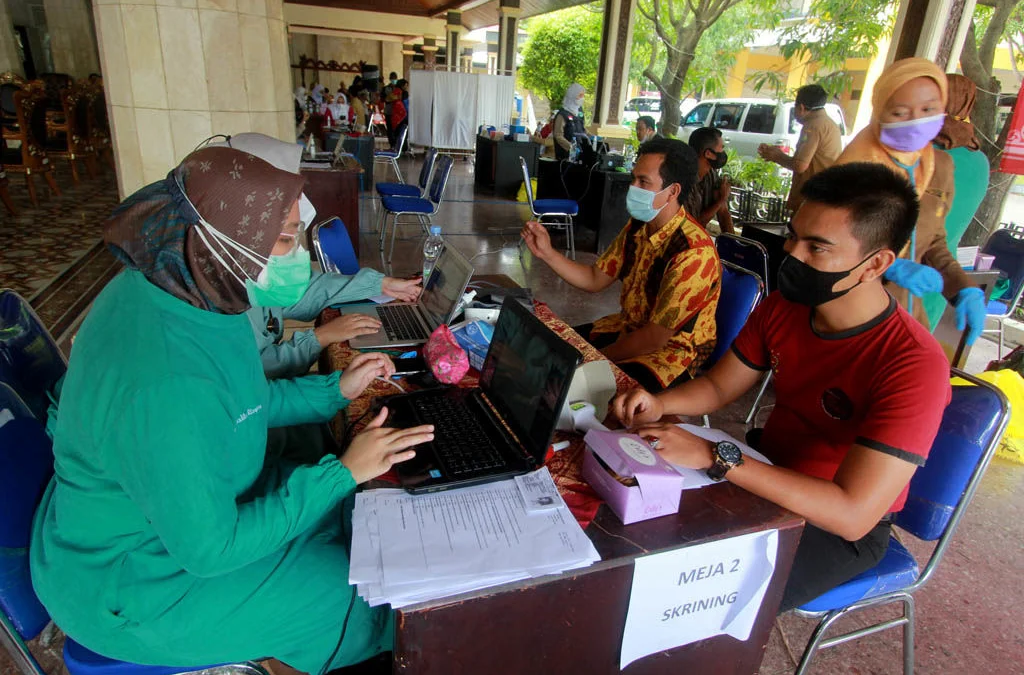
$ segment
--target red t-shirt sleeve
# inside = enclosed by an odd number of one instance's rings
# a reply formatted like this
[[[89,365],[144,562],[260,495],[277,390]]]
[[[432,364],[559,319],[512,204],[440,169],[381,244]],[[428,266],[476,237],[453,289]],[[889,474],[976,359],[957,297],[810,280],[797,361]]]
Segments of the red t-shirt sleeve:
[[[733,352],[744,364],[752,369],[760,371],[768,371],[771,367],[770,353],[767,340],[768,336],[766,328],[772,315],[776,308],[778,295],[772,294],[754,310],[747,320],[731,347]]]
[[[938,348],[918,353],[893,362],[892,368],[886,371],[872,389],[869,408],[857,432],[855,443],[899,458],[919,466],[924,464],[937,433],[943,413],[951,398],[948,362]]]

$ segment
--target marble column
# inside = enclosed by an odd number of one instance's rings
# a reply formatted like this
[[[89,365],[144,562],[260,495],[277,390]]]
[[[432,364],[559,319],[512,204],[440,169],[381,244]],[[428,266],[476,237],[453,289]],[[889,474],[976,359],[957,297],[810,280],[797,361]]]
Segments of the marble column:
[[[595,101],[595,109],[590,127],[591,133],[608,138],[628,138],[632,132],[621,124],[621,120],[628,84],[634,18],[637,0],[604,0],[604,20]]]
[[[93,0],[101,64],[104,77],[121,196],[161,178],[199,143],[212,135],[256,131],[288,141],[295,140],[295,124],[283,0],[176,0],[169,5],[163,0],[155,6],[151,0]]]
[[[87,78],[91,74],[100,72],[95,32],[90,4],[89,0],[42,0],[50,37],[50,48],[55,72],[70,74],[75,80]]]
[[[465,29],[462,25],[461,18],[461,12],[457,11],[448,11],[447,15],[446,36],[446,66],[449,71],[457,71],[460,67],[460,56],[462,51],[460,41],[461,36]]]
[[[412,64],[417,53],[414,48],[416,46],[412,44],[403,44],[402,49],[402,59],[403,63],[402,67],[403,73],[402,77],[406,79],[410,78],[410,73],[412,69]]]
[[[520,0],[500,0],[499,15],[498,47],[497,64],[497,74],[504,75],[516,75],[516,59],[518,48],[518,30],[519,18],[522,12],[520,5]]]
[[[23,66],[20,59],[10,11],[7,4],[12,0],[0,0],[0,73],[11,72],[24,76]]]

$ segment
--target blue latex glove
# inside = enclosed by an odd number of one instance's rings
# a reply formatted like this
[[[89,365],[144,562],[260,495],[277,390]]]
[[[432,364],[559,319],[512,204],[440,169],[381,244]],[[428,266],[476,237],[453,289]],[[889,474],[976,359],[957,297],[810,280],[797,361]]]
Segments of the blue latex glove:
[[[914,296],[921,297],[928,293],[942,292],[943,280],[939,272],[933,268],[906,259],[898,258],[886,271],[883,275],[885,279],[905,288]]]
[[[966,343],[968,346],[972,345],[981,334],[983,330],[986,317],[986,308],[983,290],[972,287],[960,290],[953,303],[956,310],[957,329],[962,331],[969,327]]]

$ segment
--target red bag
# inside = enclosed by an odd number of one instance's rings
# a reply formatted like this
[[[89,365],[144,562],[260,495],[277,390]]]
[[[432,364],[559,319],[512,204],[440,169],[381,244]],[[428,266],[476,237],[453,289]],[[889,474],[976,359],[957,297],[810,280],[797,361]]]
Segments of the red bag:
[[[424,348],[423,353],[426,362],[435,378],[440,382],[447,384],[456,384],[464,378],[470,367],[469,359],[466,352],[457,342],[454,336],[446,324],[442,324],[434,330]]]

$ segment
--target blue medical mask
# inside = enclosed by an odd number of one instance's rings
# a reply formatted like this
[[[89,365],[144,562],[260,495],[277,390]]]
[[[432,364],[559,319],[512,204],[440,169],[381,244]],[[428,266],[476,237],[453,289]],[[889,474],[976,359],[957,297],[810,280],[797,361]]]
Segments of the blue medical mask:
[[[667,203],[660,208],[653,208],[654,199],[660,194],[671,187],[671,185],[658,192],[648,191],[632,184],[628,190],[626,198],[626,208],[631,217],[637,221],[648,222],[656,218]]]

